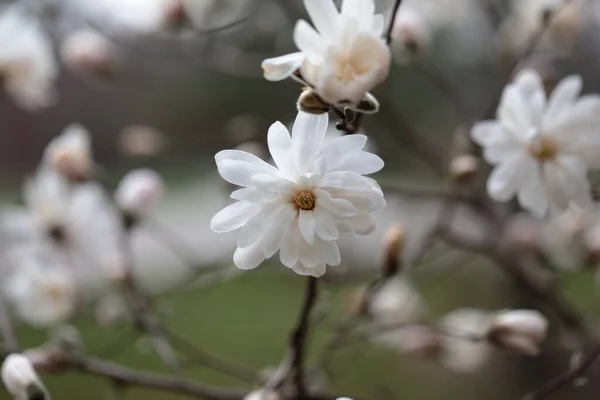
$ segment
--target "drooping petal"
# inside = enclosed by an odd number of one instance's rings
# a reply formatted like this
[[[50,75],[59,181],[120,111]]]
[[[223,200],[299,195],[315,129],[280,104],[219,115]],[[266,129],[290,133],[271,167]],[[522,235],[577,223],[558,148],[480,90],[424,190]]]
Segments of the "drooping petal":
[[[487,190],[490,197],[497,201],[508,201],[515,193],[519,187],[521,182],[520,172],[525,158],[520,155],[516,155],[500,164],[495,167],[487,181]]]
[[[339,163],[349,156],[357,153],[364,148],[367,141],[367,136],[360,134],[354,134],[350,135],[344,135],[331,140],[324,148],[319,156],[319,157],[325,160],[326,169],[335,169]]]
[[[251,184],[250,179],[253,174],[263,173],[277,175],[278,173],[277,169],[255,156],[246,152],[235,150],[226,150],[220,152],[215,155],[218,170],[223,179],[233,184],[241,186],[247,186]]]
[[[274,161],[279,169],[286,178],[291,179],[296,176],[296,168],[292,151],[292,140],[286,127],[281,122],[277,122],[272,124],[268,131],[268,136],[267,136],[269,151]]]
[[[288,232],[283,241],[281,245],[280,252],[280,260],[282,264],[290,268],[291,268],[298,262],[300,251],[300,244],[302,239],[300,231],[297,226],[293,226]]]
[[[325,264],[333,266],[338,266],[341,262],[341,257],[337,241],[329,241],[317,240],[320,247],[321,258]]]
[[[363,151],[353,156],[349,157],[336,166],[335,170],[348,171],[363,175],[374,173],[381,170],[384,166],[384,161],[380,157],[375,154]]]
[[[348,219],[354,228],[357,234],[365,235],[370,233],[374,230],[375,226],[375,221],[371,215],[367,214],[358,214],[358,215],[351,217]]]
[[[211,229],[218,233],[228,232],[239,228],[250,220],[258,210],[257,206],[254,204],[246,202],[237,202],[228,206],[215,215],[210,222]]]
[[[542,181],[543,177],[540,174],[540,170],[535,164],[534,159],[529,162],[534,164],[522,169],[523,178],[522,180],[522,184],[517,194],[517,199],[519,203],[524,209],[528,211],[537,218],[542,218],[547,214],[549,203],[547,192]]]
[[[246,270],[253,269],[260,265],[265,259],[262,249],[257,245],[253,245],[245,248],[237,248],[234,253],[233,259],[236,266],[241,269]]]
[[[316,226],[316,221],[312,211],[301,210],[299,211],[298,222],[299,228],[303,238],[305,241],[312,245],[314,241],[315,232]]]
[[[554,162],[544,164],[544,181],[552,204],[555,211],[562,212],[567,210],[571,201],[581,208],[588,209],[592,207],[592,201],[590,187],[586,174],[586,167],[582,160],[576,157],[568,156],[561,156]]]
[[[317,244],[311,244],[302,239],[301,238],[299,249],[299,262],[306,267],[313,268],[322,263],[320,251],[320,246]]]
[[[317,236],[323,240],[328,241],[333,241],[338,239],[340,235],[338,229],[335,224],[333,217],[324,209],[320,207],[316,207],[313,211],[316,224],[315,232]]]
[[[298,70],[304,60],[304,56],[302,52],[297,52],[282,56],[266,59],[261,64],[264,78],[270,81],[280,81],[289,77],[294,74],[294,72]]]
[[[298,263],[291,268],[296,273],[300,275],[308,276],[312,276],[318,278],[325,274],[326,270],[326,264],[320,264],[314,267],[307,267],[301,264],[302,263]]]
[[[349,217],[354,215],[357,213],[356,209],[352,203],[347,200],[340,198],[333,198],[329,192],[325,190],[315,189],[315,194],[317,198],[317,204],[316,208],[322,207],[334,214],[343,217]]]
[[[293,152],[298,170],[299,174],[304,174],[313,162],[319,153],[328,125],[328,113],[316,114],[311,114],[303,112],[299,112],[294,123],[292,130],[292,142]]]
[[[280,209],[273,213],[273,220],[269,228],[265,230],[264,236],[261,240],[261,244],[263,248],[263,252],[266,258],[272,257],[281,246],[284,239],[290,230],[295,219],[296,210],[289,204],[284,204]]]
[[[336,31],[339,15],[339,14],[332,0],[304,0],[304,5],[315,27],[323,36],[332,37]]]

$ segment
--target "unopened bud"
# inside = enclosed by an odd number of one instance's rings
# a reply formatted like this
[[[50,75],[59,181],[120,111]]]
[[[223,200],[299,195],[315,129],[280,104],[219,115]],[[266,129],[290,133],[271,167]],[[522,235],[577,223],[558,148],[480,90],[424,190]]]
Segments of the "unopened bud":
[[[25,356],[21,354],[10,354],[5,360],[2,365],[1,372],[2,380],[8,392],[12,395],[15,400],[45,400],[50,398],[45,387],[39,378],[30,360]]]
[[[302,111],[313,114],[321,114],[328,111],[329,105],[322,100],[316,93],[313,89],[309,88],[305,88],[300,95],[297,103],[299,111]]]
[[[281,398],[278,392],[272,389],[262,388],[249,393],[242,400],[280,400]]]
[[[475,177],[477,173],[479,165],[479,161],[478,158],[472,155],[463,155],[455,158],[451,161],[449,168],[449,176],[451,180],[456,182],[463,183],[467,183],[472,181]]]
[[[88,29],[89,30],[81,30],[70,34],[61,42],[60,49],[61,58],[64,64],[73,70],[101,77],[108,77],[113,75],[116,70],[116,52],[113,45],[105,38],[96,32]]]
[[[122,211],[138,218],[145,216],[154,205],[162,198],[164,191],[164,183],[161,177],[154,171],[150,169],[138,169],[130,172],[123,178],[119,184],[115,193],[115,201]]]
[[[533,310],[513,310],[499,313],[492,318],[489,329],[488,336],[489,340],[498,345],[528,355],[533,356],[538,354],[540,350],[539,345],[546,337],[548,325],[548,321],[540,312]]]
[[[44,154],[44,161],[65,178],[72,181],[82,181],[90,177],[93,165],[91,153],[91,142],[90,135],[87,129],[79,124],[72,124],[65,129],[62,134],[52,140],[46,148]]]
[[[138,125],[132,125],[125,128],[120,132],[118,140],[118,145],[121,152],[127,156],[134,157],[150,157],[155,156],[161,152],[165,146],[165,142],[164,135],[158,130],[150,126]]]
[[[397,224],[389,227],[385,235],[385,261],[383,266],[384,276],[389,277],[395,275],[399,270],[401,266],[401,256],[404,249],[406,237],[406,231],[402,225]]]

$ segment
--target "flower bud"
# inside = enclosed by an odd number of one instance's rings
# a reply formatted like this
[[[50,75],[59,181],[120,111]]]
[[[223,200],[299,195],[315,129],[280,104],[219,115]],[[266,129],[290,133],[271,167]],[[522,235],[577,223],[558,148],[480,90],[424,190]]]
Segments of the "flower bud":
[[[460,183],[467,183],[472,181],[475,177],[479,166],[479,162],[478,158],[472,155],[462,155],[454,158],[451,162],[449,168],[449,178],[453,181]]]
[[[383,266],[384,276],[390,277],[396,274],[399,270],[401,266],[401,255],[403,251],[406,239],[406,232],[402,225],[397,224],[391,226],[386,232],[384,240],[385,244],[385,261]]]
[[[514,310],[499,313],[492,318],[489,329],[488,338],[493,342],[499,345],[516,351],[524,354],[533,356],[539,354],[539,344],[545,339],[548,326],[548,321],[542,314],[534,310]]]
[[[412,9],[405,7],[401,7],[397,12],[392,31],[392,47],[395,51],[397,57],[401,62],[411,58],[418,57],[425,53],[429,44],[431,34],[427,25],[422,16]]]
[[[162,198],[164,191],[164,183],[161,177],[155,171],[148,169],[138,169],[130,172],[122,179],[117,188],[115,195],[115,202],[124,212],[137,218],[143,217]]]
[[[91,153],[91,141],[89,132],[86,128],[79,124],[72,124],[65,129],[62,134],[52,140],[45,149],[44,156],[44,161],[65,178],[72,181],[81,181],[90,177],[93,164]]]
[[[163,150],[165,143],[164,135],[158,130],[150,126],[138,125],[133,125],[125,128],[120,132],[118,140],[118,145],[121,152],[125,155],[131,157],[150,157],[155,156]]]
[[[15,400],[44,400],[50,398],[46,389],[34,369],[32,364],[28,358],[21,354],[10,354],[5,360],[2,365],[1,372],[2,380],[8,392],[12,395]]]
[[[321,114],[328,111],[329,105],[324,102],[316,93],[313,89],[309,88],[305,88],[300,95],[297,104],[299,110],[309,113],[316,114]]]
[[[262,388],[249,393],[242,400],[280,400],[281,396],[274,390],[266,388]]]
[[[85,29],[70,34],[61,42],[60,49],[61,58],[64,64],[75,71],[91,74],[95,76],[105,77],[113,75],[116,69],[116,54],[112,44],[105,38],[93,30]]]

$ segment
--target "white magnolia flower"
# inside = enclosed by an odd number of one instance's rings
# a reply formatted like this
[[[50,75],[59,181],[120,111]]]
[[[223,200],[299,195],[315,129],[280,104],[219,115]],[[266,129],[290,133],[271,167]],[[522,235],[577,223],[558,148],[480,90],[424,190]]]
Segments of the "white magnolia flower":
[[[25,182],[23,193],[25,204],[38,227],[46,232],[56,228],[61,227],[66,223],[68,216],[70,193],[70,189],[68,184],[63,177],[52,169],[42,165],[33,177],[29,179]]]
[[[72,276],[62,265],[47,264],[52,261],[47,259],[42,260],[33,252],[18,259],[19,264],[4,285],[4,291],[19,318],[25,323],[35,326],[50,326],[58,324],[68,319],[74,311],[75,305],[76,286]]]
[[[116,190],[115,195],[115,201],[122,211],[136,217],[141,217],[147,214],[152,207],[161,199],[164,192],[164,183],[162,179],[154,170],[148,169],[138,169],[130,172],[123,177]]]
[[[402,323],[415,321],[422,317],[425,312],[425,305],[421,296],[409,281],[401,277],[395,277],[390,279],[375,293],[370,302],[369,307],[369,313],[375,320],[376,324],[391,326]]]
[[[340,237],[371,232],[375,224],[370,214],[383,208],[385,204],[382,191],[372,179],[361,176],[379,171],[383,166],[383,161],[376,155],[362,151],[367,139],[364,135],[349,135],[335,139],[323,147],[323,141],[328,124],[328,114],[317,115],[300,112],[294,124],[291,138],[287,129],[279,121],[271,125],[268,134],[269,150],[277,167],[271,166],[252,154],[234,150],[221,151],[215,157],[219,172],[226,181],[244,187],[233,192],[231,197],[238,201],[227,207],[212,218],[211,227],[216,232],[236,231],[238,249],[234,253],[234,262],[240,269],[253,269],[280,250],[280,261],[297,273],[319,277],[325,273],[326,265],[339,265],[341,260],[337,242]]]
[[[440,322],[440,326],[445,334],[442,339],[443,343],[442,363],[447,367],[458,372],[471,372],[482,367],[490,355],[490,347],[485,340],[489,328],[490,318],[489,314],[482,310],[467,308],[461,308],[453,311],[445,315]]]
[[[54,99],[52,85],[58,74],[58,70],[53,56],[51,43],[40,28],[38,23],[22,12],[20,8],[14,6],[3,9],[0,15],[0,40],[2,44],[0,54],[0,79],[2,86],[14,99],[22,107],[32,112],[51,105]]]
[[[74,70],[95,75],[104,75],[109,74],[115,69],[116,63],[116,50],[111,42],[97,32],[90,29],[83,29],[69,34],[60,44],[60,51],[61,59],[65,65]]]
[[[91,151],[91,137],[89,132],[85,127],[80,124],[71,124],[65,128],[61,134],[50,141],[44,152],[44,162],[69,180],[78,181],[89,177],[93,166],[93,161]]]
[[[505,89],[497,113],[497,119],[476,124],[471,133],[473,140],[482,146],[485,159],[496,166],[488,180],[487,189],[490,196],[497,201],[508,201],[515,195],[523,208],[540,218],[545,216],[549,210],[555,212],[566,210],[570,201],[585,209],[591,206],[590,186],[586,174],[588,169],[600,167],[600,135],[597,130],[600,125],[600,96],[588,95],[578,98],[582,85],[581,78],[577,76],[567,77],[558,84],[548,100],[539,75],[533,71],[527,70],[522,72]]]
[[[297,22],[294,32],[294,41],[300,52],[264,60],[262,64],[265,78],[272,81],[277,81],[290,77],[299,69],[304,80],[313,87],[319,96],[328,103],[338,105],[356,105],[365,98],[366,93],[387,78],[389,71],[391,59],[389,50],[382,37],[384,26],[384,15],[375,15],[375,5],[373,0],[344,0],[339,13],[332,0],[304,0],[304,4],[316,30],[303,20]]]
[[[533,310],[510,310],[499,313],[492,318],[488,334],[491,339],[498,344],[507,348],[512,349],[527,355],[536,355],[540,352],[539,344],[545,339],[548,327],[548,321],[544,315],[537,311]]]
[[[50,397],[45,387],[38,376],[30,360],[25,355],[15,353],[7,356],[2,365],[1,371],[2,381],[8,392],[12,395],[15,400],[28,400],[32,399],[43,400],[49,400]]]

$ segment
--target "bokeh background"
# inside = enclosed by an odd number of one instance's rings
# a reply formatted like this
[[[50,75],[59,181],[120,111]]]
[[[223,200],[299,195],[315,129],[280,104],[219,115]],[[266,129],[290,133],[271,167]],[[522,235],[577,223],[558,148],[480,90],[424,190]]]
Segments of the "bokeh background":
[[[299,85],[293,81],[274,83],[262,79],[260,60],[293,51],[292,31],[296,19],[306,17],[300,0],[215,0],[203,9],[202,25],[146,35],[129,34],[113,30],[75,1],[61,3],[71,11],[45,23],[57,46],[64,35],[84,23],[106,35],[118,50],[119,61],[113,74],[94,77],[62,68],[57,87],[59,98],[55,105],[35,115],[19,108],[7,97],[0,95],[0,156],[2,196],[7,204],[21,201],[21,181],[35,170],[46,144],[72,122],[83,123],[92,133],[95,158],[104,169],[107,181],[116,183],[127,170],[141,166],[154,168],[164,176],[168,191],[152,217],[161,224],[147,223],[136,232],[135,243],[139,278],[158,295],[155,305],[169,327],[200,347],[259,370],[279,364],[301,302],[303,280],[277,265],[263,265],[257,271],[236,273],[232,268],[233,237],[210,233],[209,220],[227,201],[229,188],[218,178],[212,157],[220,149],[244,146],[263,152],[268,126],[277,119],[289,125],[295,116]],[[381,104],[381,113],[364,119],[363,130],[369,135],[372,147],[386,162],[386,168],[377,177],[384,185],[401,183],[417,189],[438,190],[447,187],[447,171],[461,125],[488,117],[495,98],[516,58],[539,26],[544,1],[533,0],[405,0],[401,10],[409,9],[422,19],[393,43],[395,62],[389,81],[374,91]],[[324,279],[322,299],[328,314],[311,339],[311,355],[316,358],[342,316],[347,313],[350,293],[377,273],[383,260],[383,233],[392,223],[403,222],[408,236],[405,271],[426,300],[429,321],[461,306],[491,309],[536,307],[503,273],[481,257],[437,245],[432,256],[415,265],[408,262],[433,222],[440,201],[415,194],[400,196],[391,191],[387,195],[389,206],[377,216],[379,228],[367,238],[356,238],[343,243],[343,264]],[[322,376],[328,389],[351,396],[384,399],[517,399],[567,367],[569,355],[549,340],[541,356],[534,359],[496,350],[482,369],[467,374],[450,371],[434,360],[401,354],[375,343],[357,343],[334,354],[329,371]],[[598,1],[573,1],[564,17],[522,64],[537,68],[549,84],[567,73],[582,73],[588,92],[599,90]],[[135,367],[166,370],[143,339],[127,325],[99,328],[93,311],[76,319],[86,350]],[[75,373],[45,378],[54,399],[110,399],[116,396],[105,382]],[[561,289],[593,325],[600,310],[593,271],[558,274]],[[196,275],[163,242],[176,241],[179,253],[203,268],[233,271],[219,280],[202,279],[183,290],[171,290]],[[156,151],[146,155],[131,155],[127,131],[155,129]],[[591,383],[575,391],[566,388],[556,399],[595,399],[600,389],[599,368],[590,370]],[[199,366],[185,372],[210,384],[246,384]],[[23,344],[38,345],[46,340],[49,332],[21,326],[18,333]],[[139,389],[127,390],[126,399],[177,399],[174,395]],[[389,13],[392,1],[377,1],[378,10]],[[0,391],[0,399],[10,398]]]

